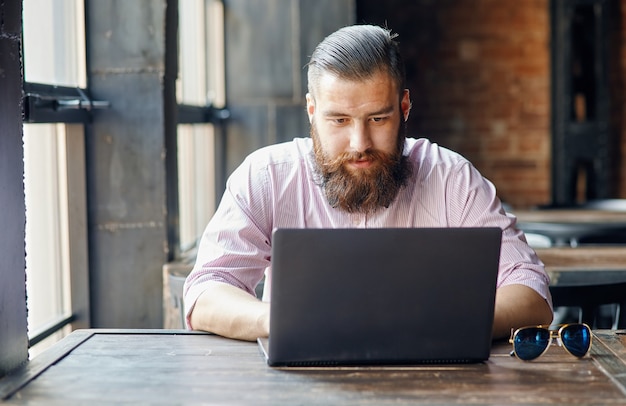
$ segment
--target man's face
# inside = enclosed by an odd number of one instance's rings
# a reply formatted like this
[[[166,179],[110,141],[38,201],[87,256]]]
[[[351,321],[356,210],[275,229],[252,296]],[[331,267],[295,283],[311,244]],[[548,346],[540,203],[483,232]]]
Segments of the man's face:
[[[404,139],[402,122],[408,117],[410,102],[408,90],[404,90],[401,102],[394,83],[386,73],[380,72],[365,80],[353,81],[344,80],[330,74],[323,75],[314,91],[316,96],[307,93],[307,110],[311,124],[311,135],[314,142],[316,162],[323,179],[323,184],[330,204],[350,212],[371,212],[383,206],[388,206],[395,197],[399,189],[405,182],[410,169],[402,156]]]

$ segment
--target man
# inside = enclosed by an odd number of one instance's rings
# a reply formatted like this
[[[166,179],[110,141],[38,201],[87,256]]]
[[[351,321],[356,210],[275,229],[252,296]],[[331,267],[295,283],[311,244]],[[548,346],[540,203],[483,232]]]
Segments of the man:
[[[506,215],[492,185],[464,157],[422,139],[407,139],[405,125],[411,106],[409,91],[405,89],[404,68],[396,41],[389,31],[380,27],[362,25],[343,28],[327,37],[315,50],[308,65],[308,88],[306,107],[311,127],[311,137],[263,148],[251,154],[230,177],[224,196],[201,241],[196,264],[185,285],[185,301],[188,325],[193,329],[210,331],[223,336],[246,340],[269,335],[269,303],[254,297],[254,288],[266,273],[264,299],[271,288],[271,233],[274,228],[419,227],[467,227],[496,226],[503,229],[503,235],[493,331],[494,338],[508,336],[512,327],[551,323],[552,307],[548,287],[549,281],[542,264],[526,243],[522,233],[514,228],[515,218]]]

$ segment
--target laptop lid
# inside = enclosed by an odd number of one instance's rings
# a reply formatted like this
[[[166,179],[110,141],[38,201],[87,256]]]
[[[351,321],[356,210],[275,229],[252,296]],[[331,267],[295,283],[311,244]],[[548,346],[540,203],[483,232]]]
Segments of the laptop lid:
[[[269,366],[380,365],[480,362],[487,359],[490,353],[495,294],[501,243],[501,230],[496,228],[388,228],[384,229],[277,229],[272,236],[272,278],[270,314],[270,335],[265,352]]]

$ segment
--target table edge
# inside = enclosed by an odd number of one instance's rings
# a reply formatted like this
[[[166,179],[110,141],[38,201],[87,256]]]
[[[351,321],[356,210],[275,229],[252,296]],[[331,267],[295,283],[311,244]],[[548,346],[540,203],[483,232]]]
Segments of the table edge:
[[[592,345],[591,352],[594,356],[593,361],[598,364],[599,368],[622,392],[626,397],[626,360],[623,356],[624,346],[619,339],[619,335],[625,335],[626,331],[622,330],[596,330],[592,332],[594,339]],[[621,349],[622,355],[620,354]]]
[[[23,365],[10,372],[5,376],[0,378],[0,401],[8,399],[18,391],[44,372],[50,367],[64,358],[76,348],[94,336],[100,334],[110,334],[165,335],[211,335],[212,333],[179,329],[77,329],[31,360],[27,360]]]

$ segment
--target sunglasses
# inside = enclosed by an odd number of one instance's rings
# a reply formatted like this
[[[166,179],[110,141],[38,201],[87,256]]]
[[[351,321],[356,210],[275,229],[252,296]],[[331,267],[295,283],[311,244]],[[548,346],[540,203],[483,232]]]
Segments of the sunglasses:
[[[586,324],[582,323],[575,323],[559,326],[558,330],[551,329],[547,326],[522,327],[512,332],[509,342],[514,345],[510,355],[514,355],[521,360],[528,361],[536,359],[545,353],[556,337],[558,345],[564,347],[567,352],[576,357],[581,358],[585,356],[589,351],[591,347],[592,336],[590,327]]]

